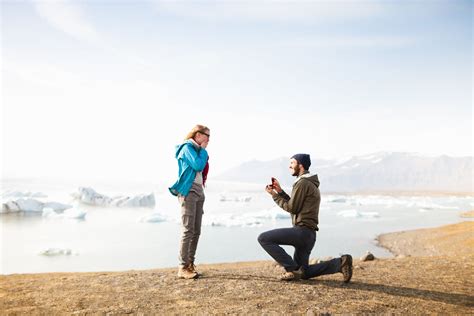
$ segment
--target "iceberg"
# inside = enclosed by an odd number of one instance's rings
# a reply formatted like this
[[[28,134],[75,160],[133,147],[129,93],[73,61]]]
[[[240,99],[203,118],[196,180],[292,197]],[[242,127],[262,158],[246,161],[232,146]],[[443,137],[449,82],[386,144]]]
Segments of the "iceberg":
[[[143,194],[131,197],[127,196],[123,196],[109,197],[105,195],[98,193],[94,189],[85,187],[80,187],[77,192],[72,193],[73,198],[85,204],[100,206],[130,207],[142,207],[155,208],[155,198],[153,193],[147,194]]]
[[[349,204],[354,206],[369,205],[378,205],[386,207],[400,206],[405,207],[414,207],[427,210],[440,209],[460,209],[456,206],[451,206],[444,204],[447,202],[443,202],[444,206],[438,203],[435,203],[431,197],[404,197],[400,196],[398,197],[390,196],[372,195],[367,196],[363,196],[353,197]]]
[[[38,200],[29,198],[25,199],[26,198],[21,198],[16,200],[9,200],[2,203],[2,208],[1,213],[24,212],[42,212],[45,207],[52,209],[55,211],[60,212],[73,207],[72,205],[55,202],[42,202]]]
[[[242,197],[236,196],[231,197],[224,195],[226,194],[221,194],[219,200],[222,202],[250,202],[252,198],[251,196],[240,196]]]
[[[282,210],[278,207],[274,207],[272,208],[253,213],[247,213],[242,215],[248,217],[253,217],[259,219],[271,220],[288,219],[292,217],[289,213]]]
[[[349,218],[376,218],[380,216],[378,212],[360,212],[354,209],[350,209],[352,210],[346,210],[338,212],[337,215],[342,217]]]
[[[71,249],[67,248],[48,248],[39,252],[39,255],[48,256],[68,255],[69,255],[73,254],[72,253]]]
[[[262,221],[250,216],[248,217],[246,216],[224,215],[208,218],[203,219],[203,224],[207,226],[222,227],[257,227],[262,226],[263,222]]]
[[[59,219],[73,219],[84,220],[87,213],[87,212],[84,211],[76,208],[67,209],[62,213],[57,213],[54,208],[48,207],[44,207],[42,211],[42,216],[46,218]]]
[[[457,206],[446,206],[435,203],[428,203],[423,202],[419,203],[415,203],[415,206],[417,206],[424,210],[428,210],[443,209],[449,210],[451,209],[455,210],[459,210],[459,207]]]
[[[32,192],[28,191],[24,192],[20,191],[6,191],[2,193],[2,198],[24,198],[28,197],[33,198],[45,198],[48,196],[40,192]]]
[[[155,223],[159,222],[163,222],[167,221],[167,217],[159,213],[152,213],[152,214],[141,217],[138,221],[139,222]]]
[[[252,213],[247,213],[235,215],[236,214],[222,214],[203,218],[203,224],[207,226],[228,227],[259,227],[271,221],[273,221],[291,218],[290,214],[283,211],[277,207],[272,208]]]

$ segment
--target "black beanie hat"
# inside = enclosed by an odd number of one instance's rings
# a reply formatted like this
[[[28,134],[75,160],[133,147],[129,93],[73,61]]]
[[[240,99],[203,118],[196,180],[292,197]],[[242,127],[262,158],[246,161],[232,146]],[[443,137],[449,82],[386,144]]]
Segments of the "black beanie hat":
[[[305,170],[308,170],[311,164],[310,154],[309,156],[309,154],[299,153],[300,154],[296,154],[291,157],[292,158],[296,160],[303,166]]]

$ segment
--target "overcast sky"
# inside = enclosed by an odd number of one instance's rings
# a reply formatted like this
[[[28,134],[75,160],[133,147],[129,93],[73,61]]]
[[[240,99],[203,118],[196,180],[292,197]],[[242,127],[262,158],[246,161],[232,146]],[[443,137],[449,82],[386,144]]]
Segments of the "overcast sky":
[[[473,6],[471,1],[160,1],[3,1],[1,7],[2,168],[4,177],[46,176],[153,179],[175,177],[174,147],[196,123],[209,125],[212,135],[209,147],[211,172],[217,173],[251,159],[267,160],[304,151],[321,158],[342,157],[382,151],[406,151],[432,155],[445,154],[456,156],[472,155],[472,29]]]

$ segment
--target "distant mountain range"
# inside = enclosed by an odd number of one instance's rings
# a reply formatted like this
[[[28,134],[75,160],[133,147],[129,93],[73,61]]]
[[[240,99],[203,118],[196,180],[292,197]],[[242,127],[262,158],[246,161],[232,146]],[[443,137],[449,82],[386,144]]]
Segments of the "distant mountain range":
[[[436,191],[473,192],[473,157],[450,157],[445,155],[433,157],[401,152],[380,152],[368,155],[358,156],[343,160],[312,159],[311,172],[318,174],[321,184],[321,190],[335,192],[378,191]],[[217,176],[213,179],[230,181],[268,184],[272,176],[280,180],[281,184],[290,185],[295,179],[289,175],[289,159],[285,157],[269,161],[248,161]]]

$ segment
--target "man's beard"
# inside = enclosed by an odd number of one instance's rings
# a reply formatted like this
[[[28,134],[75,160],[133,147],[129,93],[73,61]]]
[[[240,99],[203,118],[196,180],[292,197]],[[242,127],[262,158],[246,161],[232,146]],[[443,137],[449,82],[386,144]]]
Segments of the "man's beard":
[[[298,165],[296,165],[293,170],[292,176],[299,176],[300,170],[300,166]]]

